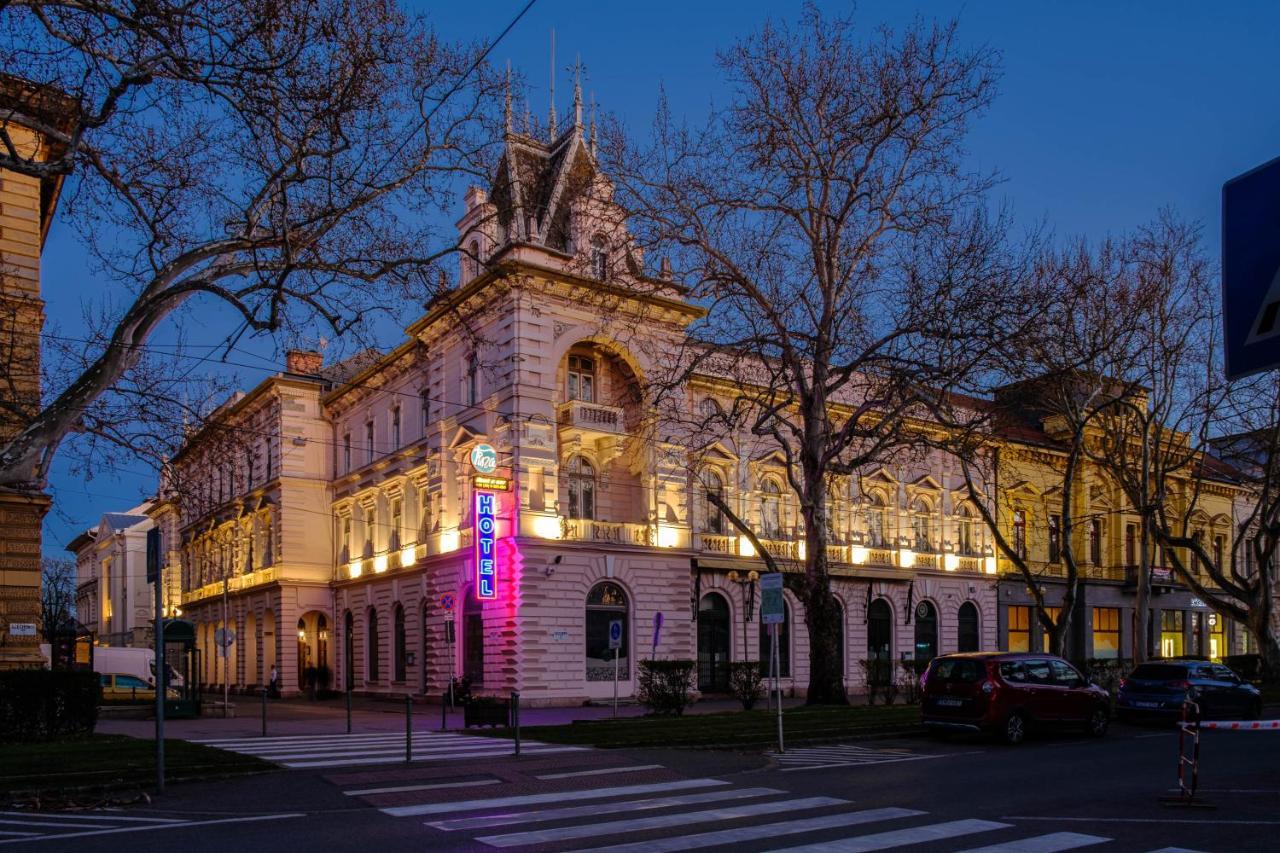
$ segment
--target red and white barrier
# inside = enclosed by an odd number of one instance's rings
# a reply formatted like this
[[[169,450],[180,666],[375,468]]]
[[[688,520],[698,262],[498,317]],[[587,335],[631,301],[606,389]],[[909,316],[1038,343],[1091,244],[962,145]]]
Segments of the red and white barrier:
[[[1280,720],[1263,720],[1259,721],[1201,721],[1197,726],[1202,729],[1245,730],[1249,731],[1260,730],[1273,730],[1280,729]]]

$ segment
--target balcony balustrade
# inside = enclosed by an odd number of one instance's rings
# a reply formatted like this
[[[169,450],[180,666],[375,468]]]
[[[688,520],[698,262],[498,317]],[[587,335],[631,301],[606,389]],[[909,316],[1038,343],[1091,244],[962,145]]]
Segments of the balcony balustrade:
[[[558,408],[557,420],[561,427],[578,429],[588,432],[610,435],[621,435],[625,433],[624,424],[624,410],[620,407],[610,406],[582,401],[574,400],[561,404]]]
[[[563,535],[565,539],[584,541],[604,542],[613,544],[647,546],[656,545],[655,528],[645,524],[600,521],[585,519],[568,519],[563,522]]]

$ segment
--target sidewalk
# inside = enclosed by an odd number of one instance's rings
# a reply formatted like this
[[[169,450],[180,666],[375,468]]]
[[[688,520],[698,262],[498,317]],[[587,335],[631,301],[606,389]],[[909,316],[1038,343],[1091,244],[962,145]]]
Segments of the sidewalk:
[[[346,697],[314,701],[300,698],[267,700],[267,732],[269,736],[336,734],[346,732]],[[235,717],[224,719],[215,713],[192,720],[165,720],[165,738],[197,739],[257,736],[262,734],[261,699],[253,696],[234,696],[233,702]],[[353,733],[404,731],[405,707],[403,702],[361,697],[352,697],[351,728]],[[612,706],[593,706],[522,708],[520,714],[521,726],[565,725],[575,721],[609,719],[613,714]],[[146,738],[154,737],[154,719],[103,719],[97,725],[96,732]],[[442,729],[442,709],[440,705],[413,704],[412,723],[415,731]],[[741,710],[741,704],[734,700],[704,700],[686,708],[686,716]],[[443,729],[462,730],[464,713],[459,707],[447,714]],[[640,717],[646,712],[643,705],[619,704],[617,717]],[[784,708],[802,705],[802,699],[784,699]]]

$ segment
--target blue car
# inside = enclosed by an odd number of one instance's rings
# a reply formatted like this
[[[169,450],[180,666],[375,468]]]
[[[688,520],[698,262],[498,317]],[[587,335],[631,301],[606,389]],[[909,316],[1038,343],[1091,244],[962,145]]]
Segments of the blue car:
[[[1256,719],[1262,711],[1261,692],[1224,665],[1205,661],[1175,659],[1141,664],[1120,682],[1115,708],[1118,719],[1152,718],[1177,719],[1181,717],[1184,703],[1189,700],[1199,705],[1199,719],[1207,720],[1237,718]]]

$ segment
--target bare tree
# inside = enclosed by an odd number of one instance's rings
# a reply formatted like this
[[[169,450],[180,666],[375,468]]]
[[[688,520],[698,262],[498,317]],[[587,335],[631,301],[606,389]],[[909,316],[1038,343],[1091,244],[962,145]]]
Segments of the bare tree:
[[[954,25],[913,25],[898,35],[884,30],[863,36],[849,19],[828,17],[810,7],[797,24],[769,24],[720,55],[720,64],[732,87],[732,99],[699,129],[677,126],[663,108],[647,145],[630,145],[615,125],[600,148],[639,248],[671,259],[671,271],[710,311],[705,321],[692,327],[688,357],[665,354],[676,365],[660,384],[675,388],[717,354],[729,365],[726,380],[739,386],[750,431],[773,442],[785,459],[787,478],[803,517],[804,573],[787,577],[804,606],[811,648],[808,702],[846,702],[842,666],[835,653],[839,618],[827,566],[829,476],[852,474],[901,440],[904,420],[918,396],[910,389],[936,374],[938,364],[961,370],[967,360],[940,361],[943,339],[955,346],[1000,312],[988,310],[985,300],[999,298],[1000,229],[977,206],[992,180],[965,170],[961,144],[969,123],[995,96],[995,58],[991,50],[961,48]]]
[[[57,629],[75,615],[77,574],[74,560],[63,558],[43,558],[42,564],[41,609],[41,632],[45,642],[52,642]]]
[[[22,414],[28,425],[0,448],[0,486],[42,488],[54,453],[68,433],[92,427],[94,404],[143,377],[135,373],[151,336],[165,321],[192,319],[189,312],[216,302],[239,321],[225,332],[228,348],[245,335],[309,329],[318,323],[341,335],[400,298],[430,296],[436,279],[430,267],[452,247],[428,229],[426,213],[448,202],[451,179],[466,172],[483,174],[484,134],[476,133],[499,84],[479,62],[481,49],[444,44],[389,0],[354,4],[328,0],[287,0],[271,4],[161,2],[132,6],[31,1],[0,5],[0,41],[4,71],[34,82],[9,85],[10,101],[0,113],[0,166],[35,177],[70,174],[68,217],[94,254],[103,282],[114,285],[104,321],[83,345],[88,355],[81,368],[52,379],[52,393]],[[15,143],[14,126],[38,124],[52,91],[63,92],[79,106],[64,121],[39,127],[54,143],[48,156],[35,157]]]

